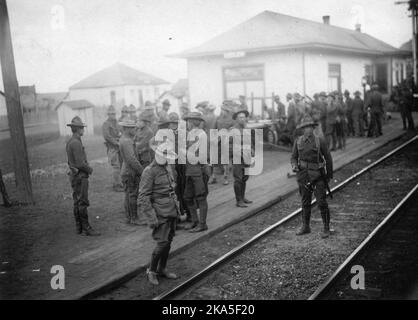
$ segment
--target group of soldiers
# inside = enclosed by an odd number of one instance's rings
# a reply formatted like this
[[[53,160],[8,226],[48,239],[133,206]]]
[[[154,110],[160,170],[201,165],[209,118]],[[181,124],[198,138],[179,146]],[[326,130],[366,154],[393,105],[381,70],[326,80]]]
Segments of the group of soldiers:
[[[367,134],[368,137],[377,137],[382,135],[382,124],[385,114],[383,96],[379,91],[379,87],[376,83],[371,86],[371,90],[366,93],[366,98],[362,100],[362,95],[360,91],[355,91],[353,99],[348,89],[342,94],[336,90],[327,94],[324,92],[316,93],[313,100],[306,96],[302,97],[299,93],[291,94],[287,94],[286,99],[288,104],[287,115],[285,113],[285,106],[280,102],[280,98],[276,97],[277,112],[274,117],[279,120],[279,141],[292,145],[297,137],[301,135],[301,130],[296,128],[305,116],[309,115],[317,125],[315,132],[318,136],[324,137],[330,151],[345,148],[347,137],[363,137]],[[413,120],[411,114],[411,109],[412,103],[408,99],[411,95],[405,94],[405,90],[403,95],[397,95],[396,98],[400,108],[403,119],[408,120],[410,128],[413,128]],[[404,120],[404,127],[406,130],[406,121]],[[267,109],[270,113],[273,111]]]
[[[115,107],[111,106],[107,109],[107,118],[102,127],[109,163],[112,168],[112,186],[114,191],[125,192],[124,207],[127,223],[133,225],[149,225],[153,230],[152,235],[156,243],[147,272],[149,282],[157,286],[159,277],[175,279],[176,275],[167,271],[166,266],[172,240],[177,228],[199,233],[207,230],[208,196],[208,184],[217,183],[213,165],[202,163],[178,163],[178,154],[187,153],[189,147],[201,141],[200,136],[204,132],[209,136],[209,129],[234,129],[242,135],[250,115],[244,98],[238,103],[226,99],[222,104],[220,116],[214,114],[215,107],[206,101],[198,104],[192,112],[185,103],[180,107],[180,114],[169,112],[170,104],[166,99],[160,112],[156,113],[154,104],[147,101],[138,116],[137,110],[127,107],[122,108],[122,116],[117,120]],[[330,214],[326,199],[326,191],[333,174],[331,151],[345,148],[346,136],[364,136],[365,113],[370,112],[371,119],[368,129],[369,135],[378,136],[382,134],[383,101],[377,85],[373,85],[365,103],[357,90],[353,100],[346,89],[343,96],[337,92],[316,94],[308,104],[300,94],[287,95],[288,108],[287,113],[279,97],[275,98],[278,113],[272,116],[282,123],[288,139],[293,146],[291,161],[292,168],[296,173],[302,200],[302,226],[297,235],[309,234],[312,192],[316,197],[324,225],[322,237],[330,236]],[[93,172],[88,163],[81,140],[85,126],[79,117],[75,117],[69,125],[74,133],[67,146],[70,182],[73,189],[74,210],[77,232],[90,236],[99,235],[89,224],[87,215],[88,199],[88,178]],[[243,147],[240,152],[241,163],[232,163],[233,187],[237,207],[244,208],[253,203],[245,197],[248,176],[245,169],[250,165],[244,162]],[[183,120],[188,133],[196,137],[196,141],[188,141],[183,151],[179,146],[177,139],[179,125]],[[158,129],[170,129],[174,134],[175,140],[156,141],[155,136]],[[224,185],[230,184],[228,180],[230,165],[221,164]],[[229,159],[233,158],[233,149],[230,145]],[[220,149],[221,141],[217,141]]]

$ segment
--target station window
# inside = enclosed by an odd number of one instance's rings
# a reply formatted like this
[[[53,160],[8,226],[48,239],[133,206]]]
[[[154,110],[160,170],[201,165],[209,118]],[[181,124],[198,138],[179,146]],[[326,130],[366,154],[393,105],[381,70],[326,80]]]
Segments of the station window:
[[[341,92],[341,65],[339,64],[329,64],[328,67],[328,91],[337,91]]]

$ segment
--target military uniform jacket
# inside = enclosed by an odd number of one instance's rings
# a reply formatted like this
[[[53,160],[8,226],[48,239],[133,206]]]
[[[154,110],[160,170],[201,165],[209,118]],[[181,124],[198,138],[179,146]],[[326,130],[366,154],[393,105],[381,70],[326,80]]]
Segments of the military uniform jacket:
[[[176,200],[174,193],[176,174],[172,166],[161,166],[154,160],[149,166],[144,169],[139,186],[138,205],[139,209],[150,222],[155,221],[156,218],[160,222],[164,222],[165,219],[177,217]]]
[[[382,113],[384,112],[383,107],[383,102],[382,95],[378,92],[376,91],[372,91],[374,92],[371,92],[368,98],[368,101],[367,106],[370,106],[372,112],[378,112]]]
[[[140,176],[143,170],[142,166],[136,157],[134,149],[134,141],[130,138],[123,135],[119,142],[119,147],[121,156],[123,160],[121,171],[121,176]]]
[[[222,129],[227,129],[227,130],[234,126],[234,120],[229,116],[218,116],[218,117],[215,124],[215,129],[221,130]]]
[[[364,104],[363,100],[359,98],[355,98],[352,102],[352,114],[358,115],[363,113],[364,111]]]
[[[109,148],[118,148],[118,141],[121,135],[119,127],[117,124],[116,120],[113,121],[109,119],[108,119],[103,123],[102,130],[102,131],[106,146]]]
[[[336,115],[337,107],[337,106],[335,102],[331,102],[330,104],[327,104],[326,109],[326,123],[329,124],[334,124],[336,123],[336,119],[337,113]]]
[[[189,163],[188,159],[185,166],[185,175],[188,176],[203,176],[204,173],[207,173],[207,165],[198,163],[196,164]],[[196,156],[198,156],[199,149],[198,147],[202,142],[202,138],[200,138],[206,134],[203,130],[196,128],[187,133],[189,134],[195,130],[199,130],[195,141],[187,141],[187,152],[193,144],[196,148]]]
[[[346,106],[347,114],[348,117],[351,117],[352,113],[353,105],[353,100],[349,97],[348,97],[345,102]]]
[[[92,169],[87,162],[87,158],[84,147],[81,140],[81,137],[75,134],[69,139],[66,145],[66,151],[68,160],[68,164],[70,168],[73,175],[82,174],[83,176],[87,177],[92,173]]]
[[[150,129],[147,125],[145,128],[139,129],[138,130],[134,138],[135,148],[136,154],[141,164],[145,164],[144,163],[148,164],[152,162],[153,158],[153,152],[149,145],[149,141],[153,138],[154,134],[154,133],[151,128]]]
[[[324,161],[328,179],[331,179],[333,175],[333,167],[332,158],[327,146],[325,140],[312,134],[307,136],[303,135],[296,140],[294,144],[291,158],[291,162],[292,166],[296,166],[302,169],[306,169],[306,163],[308,163],[308,172],[311,180],[315,180],[320,176],[319,169],[315,169],[315,164],[319,167],[323,166]],[[300,165],[303,163],[303,166]]]

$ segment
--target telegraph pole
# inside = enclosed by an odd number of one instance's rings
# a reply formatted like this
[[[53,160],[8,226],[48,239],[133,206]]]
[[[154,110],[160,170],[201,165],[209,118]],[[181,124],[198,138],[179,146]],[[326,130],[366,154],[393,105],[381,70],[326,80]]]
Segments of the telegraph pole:
[[[20,98],[19,90],[15,68],[10,26],[7,7],[6,0],[0,0],[0,58],[4,87],[4,92],[6,99],[8,121],[11,139],[12,143],[11,147],[13,156],[16,184],[20,202],[24,204],[31,204],[34,202],[33,198],[32,187],[27,149]]]

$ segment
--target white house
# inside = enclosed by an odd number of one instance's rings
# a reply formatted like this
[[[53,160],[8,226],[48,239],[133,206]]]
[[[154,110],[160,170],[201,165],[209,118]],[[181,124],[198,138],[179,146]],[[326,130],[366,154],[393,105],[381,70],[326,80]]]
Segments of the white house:
[[[106,107],[110,105],[115,106],[118,112],[125,105],[133,105],[137,107],[143,106],[148,99],[154,103],[163,92],[170,89],[170,84],[166,81],[151,75],[144,73],[120,63],[117,63],[84,79],[70,87],[69,92],[69,100],[87,100],[97,107]]]
[[[0,116],[6,116],[7,114],[6,101],[4,93],[1,90],[0,93]]]
[[[60,135],[61,136],[71,135],[72,133],[70,127],[67,126],[75,116],[79,116],[86,125],[85,132],[86,135],[94,135],[94,122],[93,111],[94,105],[86,100],[74,100],[70,101],[66,100],[57,105],[56,109],[58,116],[58,123]]]
[[[158,99],[157,104],[160,111],[162,107],[162,102],[168,99],[171,105],[169,112],[175,112],[180,114],[180,108],[183,103],[188,103],[188,79],[180,79],[172,86],[171,90],[163,92],[162,95]]]
[[[362,26],[356,25],[356,31],[330,25],[328,16],[323,17],[323,23],[306,20],[269,11],[265,11],[199,46],[172,56],[187,59],[190,101],[191,105],[206,100],[219,106],[225,98],[236,100],[240,94],[255,103],[254,110],[256,114],[260,112],[262,99],[269,99],[274,92],[284,99],[286,94],[297,92],[311,96],[316,92],[348,89],[352,93],[356,90],[362,91],[362,77],[370,83],[376,80],[383,92],[389,92],[394,84],[395,73],[394,69],[405,68],[410,52],[400,50],[360,31]]]

